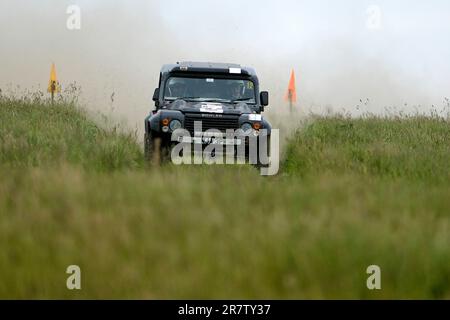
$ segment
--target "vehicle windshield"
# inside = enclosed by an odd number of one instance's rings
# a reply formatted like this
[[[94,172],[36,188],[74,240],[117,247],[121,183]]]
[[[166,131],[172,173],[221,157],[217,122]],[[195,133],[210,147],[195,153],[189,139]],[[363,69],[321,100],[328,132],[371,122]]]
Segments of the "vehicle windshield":
[[[164,100],[173,100],[182,99],[188,101],[213,101],[233,103],[242,102],[252,104],[256,104],[254,86],[253,81],[241,79],[229,79],[209,77],[201,78],[171,77],[166,82],[164,94]]]

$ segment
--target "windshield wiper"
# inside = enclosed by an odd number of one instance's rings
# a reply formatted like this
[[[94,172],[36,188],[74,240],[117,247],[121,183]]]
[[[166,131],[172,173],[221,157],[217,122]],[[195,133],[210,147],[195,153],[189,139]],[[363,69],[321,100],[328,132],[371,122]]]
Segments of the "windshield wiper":
[[[182,100],[195,99],[199,99],[202,97],[197,97],[191,96],[193,97],[166,97],[165,100],[170,101]]]
[[[193,99],[194,101],[207,102],[229,102],[231,101],[227,99],[215,98],[211,98],[193,97],[186,97],[182,98],[179,98],[184,100]]]
[[[178,99],[184,100],[193,99],[200,99],[201,97],[196,96],[193,96],[189,97],[179,97]]]
[[[208,102],[230,102],[230,100],[229,99],[215,98],[206,98],[203,100],[201,101]]]
[[[232,103],[236,102],[245,101],[253,99],[254,98],[238,98],[240,99],[235,99],[231,101]]]

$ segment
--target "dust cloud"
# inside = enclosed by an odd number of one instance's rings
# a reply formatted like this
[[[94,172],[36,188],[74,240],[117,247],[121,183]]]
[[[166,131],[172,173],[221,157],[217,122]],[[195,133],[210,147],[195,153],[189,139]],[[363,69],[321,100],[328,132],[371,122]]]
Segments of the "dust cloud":
[[[433,107],[441,108],[445,97],[449,97],[450,45],[443,40],[449,37],[450,23],[447,15],[449,4],[437,1],[433,11],[419,2],[408,2],[408,10],[404,11],[404,2],[379,1],[380,21],[376,29],[367,26],[369,2],[352,0],[336,3],[332,1],[229,1],[149,1],[129,0],[125,1],[87,0],[80,1],[54,0],[29,1],[23,0],[3,0],[0,4],[0,89],[21,88],[46,90],[51,63],[55,61],[59,80],[64,88],[75,82],[81,89],[81,101],[88,109],[106,114],[134,129],[141,135],[143,131],[143,119],[153,107],[151,97],[158,80],[160,65],[185,60],[232,62],[254,67],[260,76],[261,89],[269,91],[271,103],[266,112],[267,117],[284,128],[294,128],[296,121],[309,113],[347,112],[357,115],[367,112],[382,114],[387,110],[426,111]],[[297,79],[298,101],[293,115],[289,114],[287,103],[283,100],[291,69],[295,70]],[[66,23],[69,16],[66,11],[69,5],[78,5],[81,10],[81,30],[68,30]]]

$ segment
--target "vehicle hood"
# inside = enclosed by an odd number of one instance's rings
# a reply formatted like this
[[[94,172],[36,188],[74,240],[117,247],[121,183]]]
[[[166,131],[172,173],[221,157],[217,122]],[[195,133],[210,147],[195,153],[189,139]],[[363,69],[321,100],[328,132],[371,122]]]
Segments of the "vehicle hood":
[[[213,102],[190,102],[182,100],[177,100],[165,106],[161,109],[176,110],[180,111],[184,113],[213,113],[236,114],[253,113],[254,111],[247,103],[242,102],[235,104],[231,103]]]

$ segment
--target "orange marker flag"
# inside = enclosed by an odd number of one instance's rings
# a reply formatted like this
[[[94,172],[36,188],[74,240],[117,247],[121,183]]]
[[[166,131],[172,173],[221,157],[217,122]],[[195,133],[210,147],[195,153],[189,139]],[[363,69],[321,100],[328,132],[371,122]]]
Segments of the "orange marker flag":
[[[285,96],[285,100],[291,102],[289,103],[293,103],[297,101],[296,89],[295,84],[295,76],[294,69],[293,71],[292,69],[290,78],[287,92]]]

